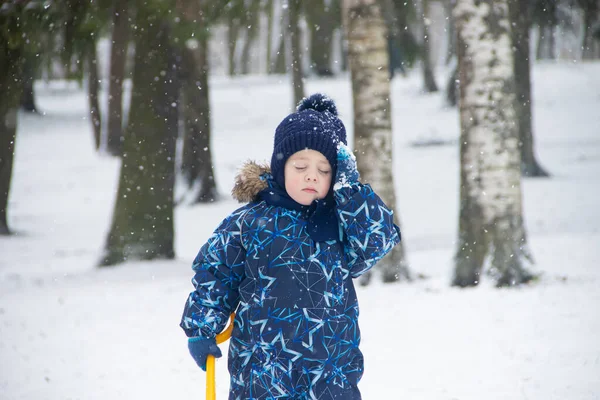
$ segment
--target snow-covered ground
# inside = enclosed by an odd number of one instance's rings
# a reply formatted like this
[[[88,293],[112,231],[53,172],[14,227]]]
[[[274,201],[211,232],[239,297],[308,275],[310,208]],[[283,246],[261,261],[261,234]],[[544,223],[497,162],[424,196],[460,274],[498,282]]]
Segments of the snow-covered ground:
[[[403,235],[412,272],[429,277],[411,284],[375,285],[359,290],[366,371],[360,386],[364,399],[531,400],[600,400],[600,79],[600,64],[536,64],[534,71],[535,141],[540,162],[554,175],[549,179],[524,181],[525,220],[540,282],[526,288],[497,290],[487,280],[475,289],[462,290],[449,287],[458,220],[458,111],[442,107],[441,95],[421,95],[420,73],[393,82],[394,170]],[[132,263],[101,271],[95,267],[110,221],[119,171],[119,161],[94,152],[84,92],[75,85],[56,82],[38,85],[39,105],[45,116],[20,115],[9,214],[10,225],[18,235],[0,238],[0,399],[137,399],[204,398],[204,376],[187,353],[185,336],[178,326],[183,304],[191,288],[191,260],[219,221],[237,206],[228,196],[236,169],[246,158],[265,160],[270,157],[274,127],[291,107],[290,84],[276,77],[218,78],[212,79],[213,145],[218,184],[224,200],[214,204],[194,207],[182,206],[176,210],[176,261]],[[335,99],[351,136],[352,124],[350,84],[347,76],[331,80],[308,80],[308,92],[323,91]],[[227,399],[228,376],[224,359],[217,361],[218,398]],[[426,141],[442,141],[440,146],[415,146]]]

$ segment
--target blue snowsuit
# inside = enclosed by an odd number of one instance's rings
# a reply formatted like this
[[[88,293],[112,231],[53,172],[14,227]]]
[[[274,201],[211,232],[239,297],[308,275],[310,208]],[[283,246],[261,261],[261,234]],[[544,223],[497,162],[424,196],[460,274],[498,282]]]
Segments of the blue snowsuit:
[[[199,336],[213,338],[225,328],[230,314],[235,311],[236,315],[229,350],[230,400],[253,399],[361,399],[357,386],[363,372],[363,356],[359,349],[358,304],[352,279],[367,271],[400,241],[399,229],[393,224],[393,213],[369,187],[359,183],[339,189],[336,194],[337,212],[342,239],[316,242],[308,234],[305,213],[255,200],[257,192],[269,183],[266,169],[258,174],[247,169],[242,180],[250,192],[239,195],[238,199],[255,199],[234,212],[223,221],[199,252],[193,263],[195,290],[189,295],[180,325],[189,337]]]

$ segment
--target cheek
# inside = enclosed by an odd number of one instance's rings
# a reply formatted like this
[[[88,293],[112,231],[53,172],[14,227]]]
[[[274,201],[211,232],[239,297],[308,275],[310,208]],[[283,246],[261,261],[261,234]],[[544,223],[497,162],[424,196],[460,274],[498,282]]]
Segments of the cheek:
[[[321,180],[322,189],[324,190],[328,190],[328,189],[331,184],[331,175],[329,175],[325,177]]]
[[[286,174],[285,179],[286,188],[294,188],[298,186],[301,180],[301,178],[297,175],[299,174],[295,174],[292,172],[293,173]]]

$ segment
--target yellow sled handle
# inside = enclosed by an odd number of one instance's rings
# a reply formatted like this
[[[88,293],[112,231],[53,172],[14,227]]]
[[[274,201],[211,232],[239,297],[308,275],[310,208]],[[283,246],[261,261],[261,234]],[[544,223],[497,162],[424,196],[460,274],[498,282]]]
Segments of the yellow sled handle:
[[[215,359],[213,355],[208,355],[206,363],[206,400],[216,400],[216,389],[215,366]],[[229,324],[225,330],[216,336],[216,341],[217,345],[226,341],[231,337],[232,329],[233,331],[235,313],[231,313]]]

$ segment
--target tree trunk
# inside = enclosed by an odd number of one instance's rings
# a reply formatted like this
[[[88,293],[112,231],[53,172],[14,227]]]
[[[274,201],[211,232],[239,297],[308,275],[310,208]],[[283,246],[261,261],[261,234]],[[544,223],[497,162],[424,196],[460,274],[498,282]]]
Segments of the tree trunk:
[[[399,31],[399,40],[401,52],[401,57],[404,63],[404,66],[413,66],[419,56],[420,50],[418,43],[410,28],[409,15],[414,12],[415,5],[414,1],[399,2],[393,1],[396,18]]]
[[[23,70],[22,74],[23,78],[23,90],[21,98],[21,109],[27,112],[36,113],[38,112],[35,102],[35,98],[34,83],[35,81],[37,58],[29,54],[25,54],[23,61]]]
[[[86,58],[87,58],[88,86],[88,97],[90,116],[90,121],[91,121],[94,134],[94,142],[97,150],[100,148],[101,132],[101,119],[98,96],[99,90],[99,81],[96,50],[96,44],[95,40],[91,40],[89,44],[89,53]]]
[[[448,79],[446,86],[446,100],[447,104],[451,107],[455,107],[457,105],[458,85],[457,81],[458,79],[458,64],[452,70],[452,72]]]
[[[273,0],[266,0],[265,7],[266,12],[267,16],[267,36],[266,43],[267,47],[266,54],[266,58],[267,74],[272,74],[274,71],[274,65],[272,61],[272,54],[273,32]]]
[[[344,72],[348,71],[348,58],[347,41],[346,34],[343,29],[342,29],[340,37],[341,59],[341,71]]]
[[[229,76],[234,76],[236,73],[236,53],[237,43],[239,36],[239,30],[240,26],[238,18],[230,17],[228,25],[228,29],[227,33],[228,41],[227,46],[228,44],[228,70]]]
[[[183,177],[189,188],[193,188],[195,192],[192,204],[211,202],[216,201],[218,192],[216,187],[210,142],[211,132],[211,127],[209,93],[209,64],[208,60],[210,31],[209,26],[215,19],[208,16],[207,9],[213,8],[210,3],[192,2],[180,0],[176,7],[187,23],[198,27],[192,40],[187,42],[182,49],[180,76],[182,81],[181,88],[181,95],[182,101],[180,105],[183,124],[183,144],[181,169]],[[258,14],[258,9],[254,8],[252,12]],[[256,1],[251,7],[257,7]]]
[[[456,56],[456,32],[454,20],[452,16],[452,12],[453,4],[454,0],[443,0],[443,5],[445,13],[447,20],[447,26],[446,30],[447,36],[447,50],[445,60],[445,64],[449,65]]]
[[[286,46],[285,48],[286,41],[284,35],[280,33],[280,39],[278,43],[278,50],[275,56],[274,66],[273,73],[276,74],[287,74],[286,61],[285,62],[286,55]]]
[[[0,54],[4,54],[0,59],[0,101],[0,235],[8,235],[11,233],[8,225],[7,212],[13,165],[17,125],[17,115],[22,93],[22,88],[23,48],[12,49],[8,48],[4,37],[0,37]]]
[[[398,17],[392,0],[382,0],[380,4],[386,27],[387,35],[386,39],[389,62],[388,61],[389,79],[394,79],[396,69],[400,70],[402,75],[406,74],[403,64],[400,39],[401,39],[401,34],[398,22]]]
[[[107,238],[105,250],[100,266],[112,265],[129,260],[144,260],[174,257],[173,192],[175,179],[174,166],[177,129],[177,100],[179,89],[176,79],[174,52],[170,43],[168,25],[163,19],[144,7],[138,7],[136,20],[137,30],[133,31],[134,41],[136,49],[130,115],[124,141],[120,180],[111,228]]]
[[[554,30],[554,26],[550,25],[539,25],[539,31],[536,54],[536,60],[552,60],[556,59],[555,50]]]
[[[129,9],[126,0],[114,0],[113,24],[110,61],[110,71],[108,101],[107,136],[107,149],[109,153],[116,156],[120,156],[122,152],[123,134],[123,106],[122,101],[123,85],[129,38]]]
[[[554,60],[556,60],[556,42],[555,38],[556,24],[549,27],[548,38],[548,45],[549,59]]]
[[[251,62],[250,58],[252,46],[256,39],[259,30],[260,2],[255,0],[248,6],[250,7],[246,14],[248,21],[244,25],[246,36],[242,52],[241,64],[242,70],[242,74],[246,75],[251,72]]]
[[[540,177],[547,177],[548,173],[539,165],[534,154],[532,118],[532,104],[530,70],[530,47],[529,32],[531,24],[531,15],[529,9],[529,0],[510,0],[509,7],[512,29],[512,42],[514,66],[515,92],[516,98],[515,107],[517,118],[517,129],[521,154],[521,172],[523,176]]]
[[[594,54],[594,58],[598,59],[599,57],[600,59],[600,21],[596,23],[595,24],[595,25],[590,28],[591,30],[591,38],[594,44],[595,49]]]
[[[582,60],[590,60],[595,58],[595,46],[598,44],[594,42],[593,31],[593,26],[599,12],[600,4],[595,0],[580,0],[581,6],[583,10],[584,17],[583,18],[583,30],[584,28],[582,43]]]
[[[208,73],[208,38],[204,35],[199,35],[197,48],[185,48],[183,52],[183,72],[182,93],[183,97],[182,110],[185,129],[183,149],[182,172],[188,186],[198,189],[193,203],[202,203],[215,201],[217,197],[217,191],[210,144],[211,130]]]
[[[315,0],[306,3],[304,8],[307,20],[307,25],[310,32],[310,69],[318,76],[332,76],[333,74],[331,63],[332,43],[334,30],[338,24],[335,13],[336,8],[332,1],[329,5],[323,0]]]
[[[298,23],[301,4],[299,0],[289,0],[288,11],[288,31],[290,38],[291,54],[292,60],[291,64],[292,74],[293,96],[293,110],[296,106],[304,97],[304,89],[302,65],[302,50],[300,42],[300,32]]]
[[[511,49],[511,31],[507,0],[458,0],[454,12],[457,30],[457,47],[460,79],[461,167],[459,237],[452,284],[459,287],[474,286],[480,282],[482,269],[487,257],[491,258],[490,275],[495,279],[497,286],[510,286],[528,282],[534,276],[523,267],[523,258],[531,260],[527,250],[526,235],[522,213],[519,140],[515,107],[513,56]]]
[[[546,32],[545,31],[545,26],[541,25],[538,25],[538,32],[536,48],[536,60],[542,60],[544,57],[544,40]]]
[[[429,31],[429,0],[422,0],[422,4],[423,10],[422,9],[423,41],[421,50],[422,52],[422,68],[424,83],[424,91],[428,93],[437,92],[438,88],[434,77],[430,51],[430,46],[429,42],[430,38]]]
[[[399,213],[397,212],[392,170],[393,160],[393,142],[391,120],[390,86],[387,68],[388,64],[385,24],[377,0],[345,0],[343,16],[348,42],[348,57],[351,74],[354,116],[355,152],[360,155],[356,158],[358,169],[364,181],[369,182],[383,200],[395,213],[395,222],[399,225]],[[384,282],[403,280],[411,280],[404,252],[403,241],[376,266],[381,269]],[[369,275],[361,283],[367,283]]]

